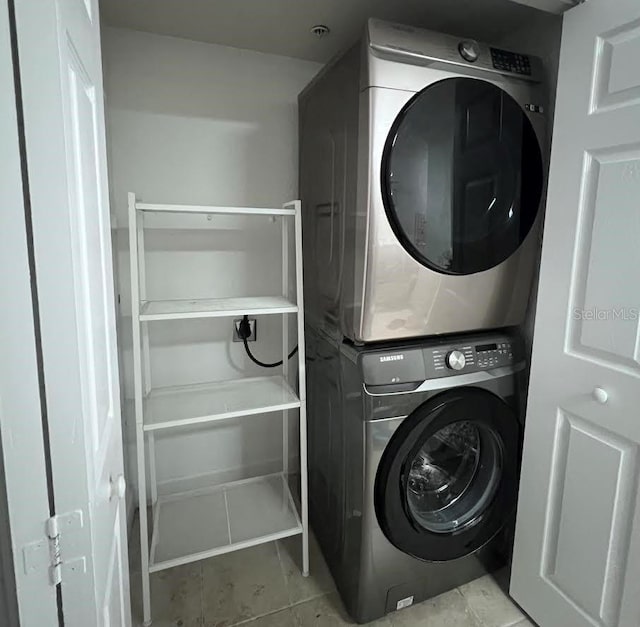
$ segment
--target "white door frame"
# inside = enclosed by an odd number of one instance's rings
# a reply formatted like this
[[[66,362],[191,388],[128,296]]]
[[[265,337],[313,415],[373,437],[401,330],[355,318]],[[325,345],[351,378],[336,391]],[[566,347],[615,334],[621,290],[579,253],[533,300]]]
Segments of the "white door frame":
[[[40,393],[41,377],[36,336],[32,287],[33,254],[28,226],[29,208],[25,205],[18,120],[11,41],[11,26],[9,2],[5,0],[0,7],[0,135],[3,139],[0,144],[0,269],[0,310],[3,314],[0,330],[0,429],[5,476],[16,592],[10,590],[12,582],[8,582],[7,597],[9,611],[18,611],[19,618],[13,615],[6,624],[49,627],[58,626],[58,609],[55,586],[50,585],[48,563],[39,563],[37,547],[43,543],[48,556],[45,523],[53,506],[48,489],[43,416]]]

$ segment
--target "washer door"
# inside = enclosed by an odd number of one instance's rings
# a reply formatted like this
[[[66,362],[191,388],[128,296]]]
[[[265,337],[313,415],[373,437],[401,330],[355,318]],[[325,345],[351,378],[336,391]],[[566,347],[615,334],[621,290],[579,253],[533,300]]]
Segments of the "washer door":
[[[543,183],[543,172],[541,152],[533,127],[519,104],[507,93],[495,85],[478,79],[452,78],[434,83],[411,99],[398,116],[389,134],[383,154],[381,174],[382,197],[387,215],[395,234],[408,253],[427,268],[446,274],[467,275],[490,269],[508,258],[522,243],[531,229],[539,209]]]
[[[399,549],[420,559],[432,561],[447,561],[467,555],[482,547],[498,533],[516,506],[517,495],[520,428],[516,415],[506,403],[493,394],[477,388],[461,388],[444,392],[430,399],[404,420],[391,439],[382,456],[377,473],[375,487],[375,508],[379,524],[388,540]]]

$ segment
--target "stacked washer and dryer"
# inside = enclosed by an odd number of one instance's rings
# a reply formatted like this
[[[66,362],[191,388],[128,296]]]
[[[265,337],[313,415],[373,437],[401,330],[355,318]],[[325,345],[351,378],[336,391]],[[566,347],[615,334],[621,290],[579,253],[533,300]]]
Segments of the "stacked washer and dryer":
[[[508,564],[516,505],[523,424],[522,381],[526,371],[526,352],[515,329],[525,320],[539,248],[543,185],[544,95],[541,60],[469,40],[372,19],[361,42],[322,71],[300,95],[300,188],[302,201],[309,428],[309,490],[311,523],[349,613],[361,623],[434,596]]]

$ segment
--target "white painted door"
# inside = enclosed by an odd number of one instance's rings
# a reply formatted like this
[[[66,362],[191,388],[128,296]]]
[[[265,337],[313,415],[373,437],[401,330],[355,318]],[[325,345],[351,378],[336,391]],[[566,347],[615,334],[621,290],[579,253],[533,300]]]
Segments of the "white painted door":
[[[541,627],[640,626],[640,322],[640,3],[636,0],[589,0],[565,14],[538,303],[536,319],[511,589],[513,596]]]
[[[0,429],[2,452],[0,467],[0,490],[6,489],[7,510],[5,519],[4,502],[0,507],[0,587],[4,588],[7,613],[0,610],[0,626],[17,626],[58,627],[56,589],[50,585],[47,566],[48,544],[44,534],[44,521],[50,516],[50,511],[40,399],[37,351],[35,336],[28,242],[25,219],[25,210],[11,41],[11,21],[7,2],[0,2],[0,164],[0,297]],[[43,568],[30,568],[37,560],[29,560],[29,547],[42,547],[44,556]],[[11,551],[4,548],[6,535],[11,541]],[[15,602],[9,599],[15,583]],[[39,554],[36,548],[30,555]]]
[[[130,617],[122,447],[108,195],[98,0],[19,0],[15,3],[28,180],[44,382],[55,512],[59,516],[62,608],[65,626],[129,626]]]

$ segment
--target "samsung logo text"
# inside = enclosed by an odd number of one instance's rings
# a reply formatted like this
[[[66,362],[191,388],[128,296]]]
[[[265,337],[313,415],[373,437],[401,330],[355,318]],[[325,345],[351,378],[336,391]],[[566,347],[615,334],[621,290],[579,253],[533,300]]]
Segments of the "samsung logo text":
[[[400,361],[404,359],[404,355],[402,354],[398,354],[394,355],[390,355],[380,356],[380,362]]]

